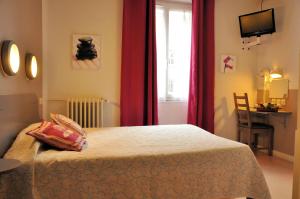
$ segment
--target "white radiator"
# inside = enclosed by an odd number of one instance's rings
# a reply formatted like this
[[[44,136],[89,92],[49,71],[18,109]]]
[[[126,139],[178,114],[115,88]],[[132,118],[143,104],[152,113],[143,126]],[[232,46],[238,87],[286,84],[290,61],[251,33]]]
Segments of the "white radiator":
[[[96,128],[103,127],[103,107],[105,100],[101,98],[73,97],[75,98],[68,98],[67,101],[67,113],[68,117],[75,121],[79,124],[84,128]]]

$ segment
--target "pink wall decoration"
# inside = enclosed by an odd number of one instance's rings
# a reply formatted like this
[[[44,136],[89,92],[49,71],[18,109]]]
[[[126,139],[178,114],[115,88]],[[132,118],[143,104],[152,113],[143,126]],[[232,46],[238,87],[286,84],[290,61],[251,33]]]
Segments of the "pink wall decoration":
[[[222,73],[227,73],[234,72],[236,70],[236,66],[237,60],[236,56],[230,55],[222,55],[221,58],[221,64],[220,69]]]

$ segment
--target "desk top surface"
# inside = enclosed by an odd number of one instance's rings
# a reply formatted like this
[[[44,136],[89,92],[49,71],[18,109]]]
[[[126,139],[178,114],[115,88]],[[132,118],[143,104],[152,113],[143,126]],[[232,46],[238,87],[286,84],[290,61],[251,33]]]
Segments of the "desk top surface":
[[[255,109],[250,109],[251,114],[252,113],[259,114],[265,114],[280,115],[290,115],[293,113],[290,111],[285,111],[281,110],[277,112],[262,112],[258,111]]]

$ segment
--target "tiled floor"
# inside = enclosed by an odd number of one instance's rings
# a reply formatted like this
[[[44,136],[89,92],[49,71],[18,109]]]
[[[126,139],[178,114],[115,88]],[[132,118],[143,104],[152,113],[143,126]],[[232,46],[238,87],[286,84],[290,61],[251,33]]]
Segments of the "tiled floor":
[[[292,193],[293,173],[293,165],[291,162],[272,156],[271,157],[263,153],[256,153],[256,156],[258,161],[262,168],[273,199],[292,199]]]

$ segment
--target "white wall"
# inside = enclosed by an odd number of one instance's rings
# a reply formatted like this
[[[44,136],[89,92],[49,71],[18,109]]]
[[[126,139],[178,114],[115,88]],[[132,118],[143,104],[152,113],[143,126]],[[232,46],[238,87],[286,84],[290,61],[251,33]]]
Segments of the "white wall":
[[[297,99],[298,104],[298,108],[297,129],[295,133],[295,144],[294,163],[294,167],[293,184],[293,199],[299,199],[300,197],[300,133],[299,129],[300,123],[300,104],[299,106],[300,98],[300,92],[298,92],[298,101]],[[300,52],[298,58],[300,62]],[[300,79],[299,82],[300,84]],[[299,73],[298,75],[300,75]]]
[[[50,99],[65,99],[70,96],[99,96],[107,99],[119,105],[120,91],[120,76],[121,54],[122,15],[122,0],[87,0],[83,1],[65,0],[46,0],[44,3],[44,24],[45,22],[44,30],[45,44],[44,49],[47,56],[46,60],[47,70],[47,84],[44,89],[47,89],[48,103],[48,112],[65,112],[65,103],[62,101],[53,101]],[[72,34],[93,34],[100,35],[102,42],[102,67],[99,71],[77,70],[73,70],[71,66],[72,38]],[[119,108],[114,104],[107,104],[105,107],[106,121],[105,125],[110,126],[119,125]]]
[[[18,46],[20,54],[20,70],[15,76],[5,77],[0,72],[0,95],[20,94],[29,93],[33,93],[40,98],[42,97],[42,72],[43,68],[42,61],[42,4],[41,0],[1,0],[0,3],[0,41],[7,40],[13,40]],[[27,80],[25,73],[25,55],[30,52],[35,55],[37,58],[39,69],[38,77],[34,80]],[[40,106],[40,111],[42,107]]]
[[[275,9],[276,33],[269,35],[262,36],[262,44],[257,49],[257,71],[263,68],[279,67],[283,69],[285,77],[289,79],[289,86],[292,91],[290,90],[288,101],[292,102],[292,105],[288,105],[290,110],[294,113],[288,118],[288,128],[284,129],[278,125],[274,124],[275,128],[275,138],[274,136],[275,149],[288,154],[293,154],[294,143],[295,137],[294,127],[295,129],[297,118],[297,104],[295,104],[299,99],[297,101],[297,97],[292,95],[299,88],[299,68],[300,64],[299,60],[300,48],[300,28],[299,24],[300,14],[299,10],[300,8],[300,0],[265,0],[263,6],[264,9],[273,8]]]
[[[299,24],[300,14],[299,10],[300,8],[300,0],[265,0],[264,8],[269,8],[274,7],[275,9],[277,32],[271,36],[267,36],[264,38],[266,42],[258,48],[258,69],[264,67],[270,67],[276,65],[283,68],[285,74],[290,80],[290,89],[298,89],[299,85],[299,81],[300,51],[300,28]],[[300,156],[300,138],[299,131],[300,119],[299,115],[300,111],[300,106],[298,105],[298,128],[295,139],[296,144],[295,145],[294,176],[293,185],[293,199],[300,199]],[[298,91],[298,102],[299,104],[300,94]]]
[[[45,88],[47,91],[48,99],[64,99],[69,96],[80,95],[99,95],[115,102],[119,104],[120,82],[121,36],[122,18],[122,1],[118,0],[107,1],[103,0],[74,1],[70,0],[44,0],[44,41],[44,48],[46,56],[47,73],[45,78],[49,80]],[[256,56],[255,51],[245,51],[241,50],[238,20],[238,16],[245,13],[257,10],[256,4],[251,0],[241,2],[233,0],[216,0],[216,87],[215,91],[216,111],[216,134],[225,137],[235,139],[236,135],[235,122],[232,94],[234,92],[248,92],[252,99],[255,94],[255,85],[253,77],[256,65]],[[71,68],[71,50],[72,33],[88,33],[101,35],[103,43],[103,66],[101,70],[97,72],[93,71],[76,71]],[[186,111],[186,105],[176,104],[160,104],[160,117],[161,123],[182,123],[186,122],[186,114],[181,114]],[[223,54],[232,54],[238,56],[238,67],[236,73],[223,75],[219,70],[220,57]],[[108,105],[106,114],[110,114],[111,116],[107,125],[119,125],[119,108],[113,105]],[[65,112],[65,106],[63,102],[53,101],[47,102],[48,108],[48,112]],[[167,114],[162,113],[164,109],[168,110]]]
[[[236,118],[234,110],[233,94],[234,92],[241,93],[247,92],[249,96],[251,104],[253,105],[256,93],[256,89],[255,80],[257,60],[256,50],[244,51],[241,45],[238,17],[240,15],[256,11],[258,10],[257,4],[252,0],[245,0],[241,1],[231,0],[216,0],[215,15],[215,30],[216,52],[215,63],[216,61],[215,70],[215,133],[220,136],[232,139],[236,139],[237,134],[236,127]],[[222,73],[220,69],[221,57],[222,54],[237,55],[237,70],[233,73]]]
[[[216,0],[216,87],[215,91],[216,113],[215,122],[216,134],[225,137],[232,139],[236,139],[236,123],[232,92],[247,92],[252,99],[250,99],[251,104],[254,105],[256,93],[256,88],[258,87],[257,76],[261,68],[276,66],[283,68],[285,75],[290,81],[290,89],[298,89],[298,84],[299,74],[298,70],[299,66],[300,38],[300,29],[299,22],[300,14],[299,10],[300,6],[300,1],[296,0],[264,0],[263,9],[275,8],[276,26],[276,33],[262,36],[262,45],[253,48],[249,51],[245,51],[241,50],[238,20],[239,15],[260,10],[260,0],[235,1],[233,0]],[[222,74],[219,69],[220,59],[220,55],[226,53],[238,56],[238,63],[237,72],[230,74]]]
[[[173,101],[167,102],[162,101],[158,103],[158,108],[159,124],[186,124],[187,122],[187,110],[188,106],[187,102],[181,101]]]
[[[300,92],[298,92],[298,101],[297,99],[298,105],[298,112],[297,125],[297,129],[295,135],[295,145],[294,164],[294,168],[293,185],[293,199],[299,199],[300,197],[300,133],[299,129],[300,123],[300,104],[299,106],[300,98]],[[298,60],[300,61],[300,54],[299,52]],[[300,80],[299,78],[299,82],[300,84]],[[299,73],[298,75],[300,75]],[[299,66],[300,68],[300,65]],[[300,71],[299,72],[300,74]]]
[[[215,82],[215,133],[220,136],[232,139],[236,139],[236,120],[234,111],[233,96],[233,92],[243,93],[247,92],[250,98],[250,102],[253,104],[255,98],[256,92],[255,80],[257,61],[256,50],[246,51],[242,51],[239,28],[238,16],[247,13],[257,11],[258,8],[256,2],[252,0],[237,1],[233,0],[216,0],[215,15],[215,28],[216,50],[215,67],[216,71]],[[187,107],[187,103],[173,102],[164,102],[159,104],[159,118],[161,124],[186,123]],[[238,65],[236,73],[226,74],[220,72],[220,60],[222,54],[227,54],[236,55],[238,59]]]
[[[19,49],[20,55],[20,69],[16,76],[4,77],[0,72],[0,95],[16,94],[25,93],[34,93],[40,98],[42,94],[42,33],[42,22],[41,18],[42,14],[42,3],[38,0],[27,0],[26,2],[21,0],[0,0],[0,24],[1,28],[0,33],[0,41],[7,40],[13,40],[17,45]],[[40,69],[37,79],[30,81],[26,79],[25,70],[25,54],[28,52],[32,53],[37,56],[38,62]]]
[[[263,45],[259,46],[257,50],[258,69],[262,68],[267,67],[277,66],[283,68],[285,75],[289,78],[290,82],[290,89],[298,89],[299,65],[300,39],[300,27],[299,23],[300,15],[299,9],[300,9],[300,0],[264,0],[264,9],[271,8],[275,8],[276,26],[276,33],[263,37]]]

